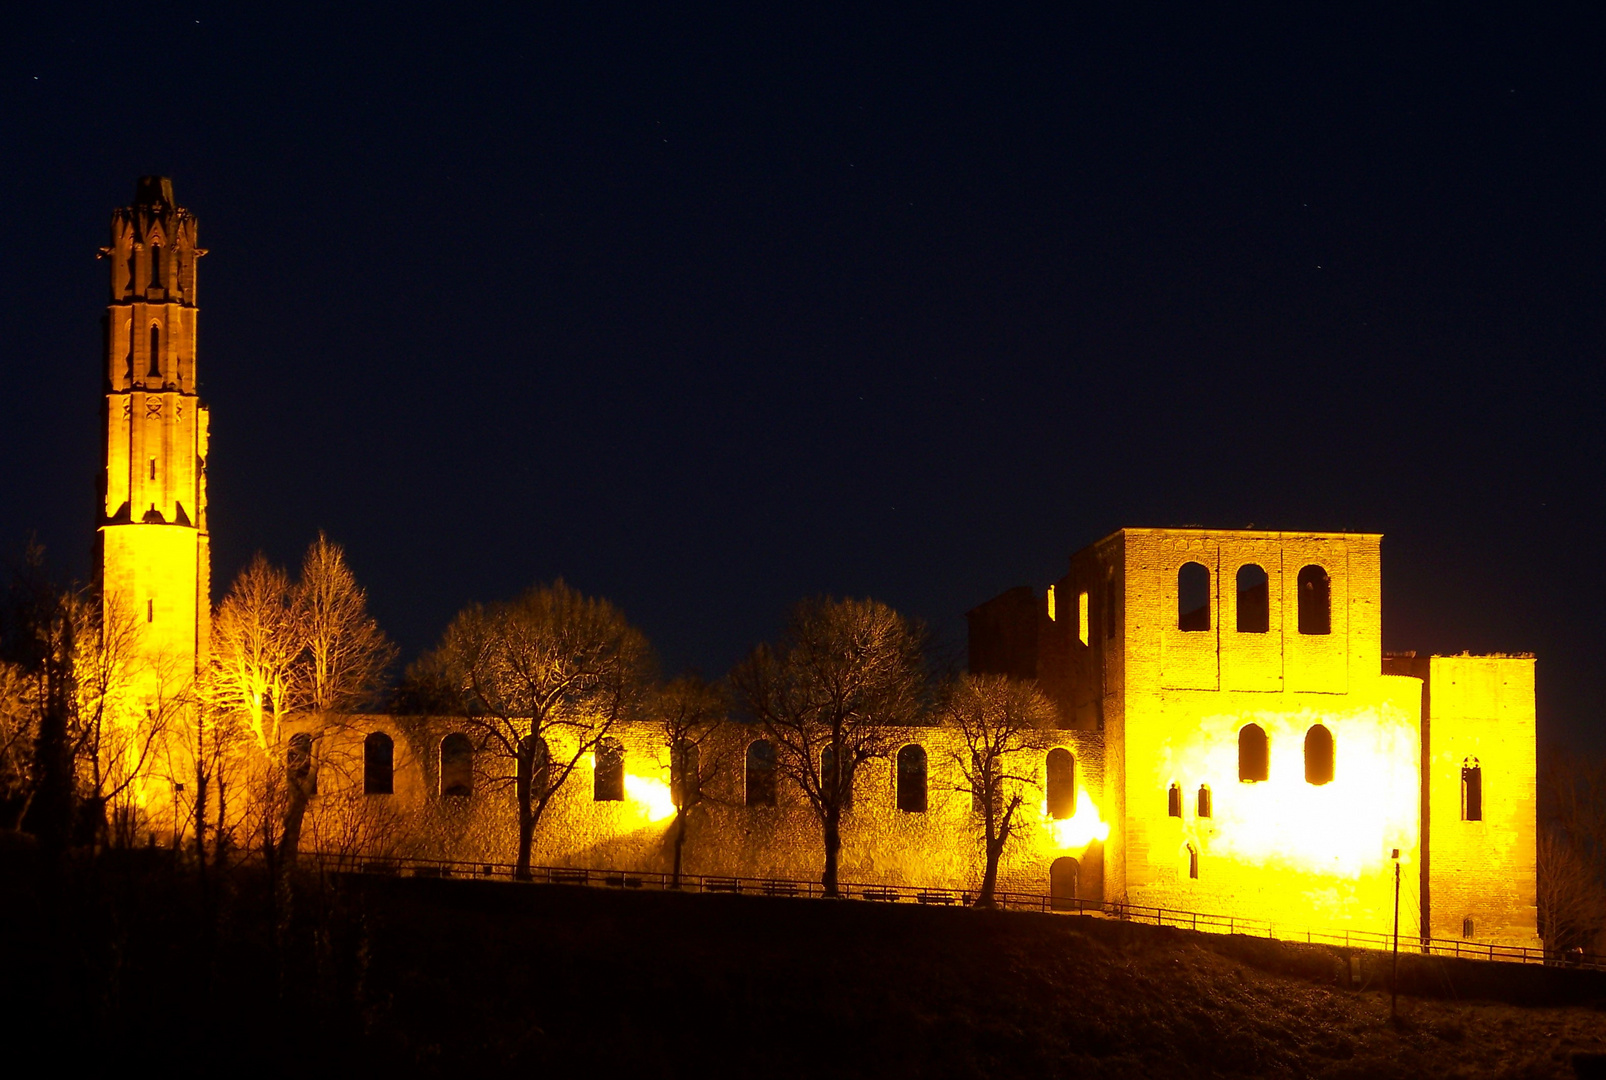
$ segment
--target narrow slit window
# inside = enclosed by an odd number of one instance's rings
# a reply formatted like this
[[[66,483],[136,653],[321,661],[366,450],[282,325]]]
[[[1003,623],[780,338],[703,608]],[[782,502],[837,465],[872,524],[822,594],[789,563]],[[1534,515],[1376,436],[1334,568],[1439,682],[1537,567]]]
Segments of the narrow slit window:
[[[1055,586],[1051,585],[1047,587],[1046,598],[1046,611],[1048,619],[1052,622],[1057,620],[1057,596]]]
[[[160,245],[152,245],[150,249],[151,261],[151,273],[150,286],[156,288],[161,288],[163,279],[162,270],[162,249]]]
[[[394,744],[390,736],[382,732],[372,732],[364,739],[364,795],[389,795],[394,793]]]
[[[1188,872],[1190,880],[1197,880],[1199,877],[1199,857],[1197,849],[1191,844],[1187,846],[1188,862]]]
[[[516,785],[520,788],[527,787],[531,798],[537,801],[546,795],[549,782],[550,754],[545,740],[536,735],[525,735],[519,740]]]
[[[1476,757],[1469,757],[1464,760],[1461,772],[1462,810],[1462,821],[1483,821],[1483,796],[1481,767]]]
[[[1308,730],[1305,741],[1305,776],[1307,783],[1318,786],[1330,783],[1334,777],[1334,741],[1331,732],[1324,725],[1316,724]]]
[[[1331,633],[1331,584],[1329,576],[1323,568],[1317,565],[1307,565],[1300,570],[1297,578],[1298,594],[1298,632],[1302,635],[1327,635]]]
[[[1182,792],[1179,783],[1173,783],[1168,790],[1168,817],[1182,818]]]
[[[1180,568],[1177,581],[1178,629],[1182,631],[1208,631],[1211,627],[1210,594],[1210,572],[1203,564],[1189,561]]]
[[[149,336],[150,360],[147,378],[161,378],[160,355],[160,329],[158,325],[153,324],[150,328]]]
[[[1259,725],[1251,723],[1243,727],[1239,733],[1238,746],[1239,778],[1241,782],[1265,782],[1269,777],[1269,762],[1268,741],[1265,731]]]
[[[1196,812],[1198,817],[1207,819],[1213,816],[1212,794],[1210,788],[1206,785],[1201,785],[1198,790]]]
[[[1084,590],[1079,593],[1078,600],[1078,637],[1081,644],[1085,646],[1090,643],[1089,608],[1089,593]]]
[[[156,466],[157,462],[155,457],[151,457],[149,460],[149,477],[152,481],[156,479]]]
[[[916,744],[907,744],[899,750],[896,759],[896,800],[899,811],[911,813],[925,813],[927,809],[927,755],[925,749]]]
[[[700,779],[700,748],[697,743],[687,739],[679,739],[671,750],[670,791],[673,805],[680,809],[695,805],[701,800]]]
[[[469,736],[461,732],[454,732],[443,737],[439,746],[440,778],[440,794],[445,797],[470,797],[473,793],[473,745]]]
[[[1107,571],[1104,595],[1104,605],[1105,637],[1112,640],[1117,637],[1118,622],[1116,606],[1117,602],[1117,591],[1113,567]]]
[[[1257,564],[1246,564],[1237,571],[1237,607],[1236,630],[1240,633],[1267,633],[1269,629],[1269,580],[1266,571]]]
[[[607,736],[597,743],[594,757],[595,761],[593,801],[623,801],[625,796],[625,754],[623,745],[616,739]]]
[[[745,804],[749,807],[776,806],[776,752],[773,744],[767,740],[757,740],[748,746],[745,758]]]
[[[147,603],[147,623],[154,623],[154,601],[148,598]]]
[[[1051,750],[1046,757],[1045,768],[1045,789],[1048,815],[1053,819],[1062,820],[1073,817],[1075,813],[1075,764],[1073,755],[1062,746]]]

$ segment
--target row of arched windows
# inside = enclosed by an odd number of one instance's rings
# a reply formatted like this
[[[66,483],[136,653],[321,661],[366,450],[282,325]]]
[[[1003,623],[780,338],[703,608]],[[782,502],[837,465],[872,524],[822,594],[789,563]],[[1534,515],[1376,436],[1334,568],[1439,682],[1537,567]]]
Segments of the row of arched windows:
[[[1269,742],[1265,731],[1258,724],[1250,723],[1241,728],[1238,737],[1238,756],[1239,778],[1241,782],[1263,782],[1269,778]],[[1334,740],[1330,731],[1321,723],[1308,728],[1304,742],[1305,780],[1312,785],[1324,785],[1334,780]]]
[[[1331,633],[1331,582],[1328,573],[1320,565],[1310,564],[1300,569],[1297,578],[1298,611],[1297,618],[1298,632],[1303,635],[1326,635]],[[1199,562],[1188,562],[1179,569],[1177,588],[1177,624],[1180,631],[1209,631],[1212,627],[1210,570]],[[1237,570],[1236,630],[1240,633],[1268,633],[1270,628],[1269,576],[1262,566],[1246,563]]]
[[[928,806],[928,762],[926,750],[917,744],[906,744],[895,755],[896,806],[903,812],[924,813]],[[473,745],[469,735],[455,731],[443,737],[439,744],[440,792],[443,796],[464,797],[474,794]],[[775,806],[777,799],[777,757],[774,743],[760,738],[747,746],[744,764],[744,793],[746,806]],[[1045,758],[1045,786],[1049,816],[1059,820],[1075,814],[1075,759],[1066,748],[1053,748]],[[597,744],[592,794],[595,801],[624,800],[625,749],[617,739],[604,738]],[[364,794],[392,794],[394,790],[394,742],[388,734],[375,731],[364,739]],[[694,801],[701,782],[699,746],[682,740],[671,753],[670,794],[677,806]],[[549,782],[550,759],[545,741],[527,735],[519,743],[518,783],[529,784],[537,795],[544,793]],[[291,740],[291,768],[305,774],[311,763],[311,739],[302,733]],[[819,780],[825,788],[840,782],[829,747],[822,753]],[[842,794],[842,805],[851,805],[851,775]]]

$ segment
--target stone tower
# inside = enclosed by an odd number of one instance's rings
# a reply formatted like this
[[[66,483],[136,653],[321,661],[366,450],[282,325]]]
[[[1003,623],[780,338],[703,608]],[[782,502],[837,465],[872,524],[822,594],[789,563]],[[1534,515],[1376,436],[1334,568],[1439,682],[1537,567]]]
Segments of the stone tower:
[[[175,203],[170,179],[141,177],[132,205],[113,212],[110,245],[100,251],[110,264],[110,298],[104,322],[104,470],[97,547],[97,569],[107,613],[134,619],[141,628],[143,659],[151,680],[167,683],[169,694],[190,681],[206,654],[210,603],[209,542],[205,482],[209,413],[197,397],[196,340],[197,326],[196,261],[206,251],[196,246],[197,219]]]

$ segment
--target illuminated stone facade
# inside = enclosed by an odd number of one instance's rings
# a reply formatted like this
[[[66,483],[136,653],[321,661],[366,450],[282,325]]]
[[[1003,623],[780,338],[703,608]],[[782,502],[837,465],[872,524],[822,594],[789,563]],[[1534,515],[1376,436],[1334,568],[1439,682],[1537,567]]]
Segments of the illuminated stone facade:
[[[97,564],[106,609],[141,623],[141,641],[152,679],[187,684],[206,652],[210,610],[209,549],[205,478],[209,413],[196,394],[196,260],[206,252],[196,246],[196,218],[175,203],[170,180],[149,177],[140,179],[133,204],[113,213],[110,245],[100,250],[110,268],[110,301],[103,321],[105,394],[103,415],[104,471],[101,480]]]
[[[1028,609],[1018,589],[972,611],[972,667],[1035,676],[1056,700],[1066,724],[1104,734],[1110,825],[1105,880],[1110,899],[1308,925],[1382,930],[1392,924],[1395,851],[1401,863],[1402,932],[1536,945],[1534,660],[1526,657],[1385,657],[1381,650],[1380,539],[1378,535],[1126,528],[1075,554],[1068,574]]]
[[[1040,733],[1010,770],[1038,781],[998,878],[1001,890],[1233,915],[1293,927],[1387,929],[1399,865],[1404,932],[1535,945],[1535,720],[1532,658],[1383,656],[1378,535],[1126,528],[1073,555],[1068,574],[1042,595],[1016,588],[969,612],[971,670],[1036,679],[1058,706],[1063,726]],[[147,177],[112,221],[110,302],[105,322],[105,469],[99,529],[100,573],[106,607],[137,619],[150,683],[192,678],[207,652],[210,594],[206,493],[207,413],[196,395],[196,219],[175,204],[168,180]],[[455,779],[444,775],[442,744],[463,729],[449,718],[354,716],[328,720],[313,742],[317,785],[303,839],[310,850],[492,862],[511,860],[516,829],[511,761],[478,747]],[[974,890],[984,867],[979,819],[957,768],[962,746],[952,730],[910,726],[892,742],[925,760],[919,800],[900,790],[899,752],[861,768],[842,827],[841,880],[895,887]],[[577,868],[668,872],[674,854],[668,752],[656,724],[635,722],[615,729],[625,755],[621,798],[599,798],[594,761],[587,757],[553,799],[536,833],[536,863]],[[748,758],[756,732],[733,724],[703,750],[710,773],[688,823],[684,870],[703,876],[812,880],[821,872],[821,831],[799,793],[780,778],[773,805],[754,804]],[[1051,780],[1050,755],[1070,763]],[[551,745],[554,762],[576,746]]]

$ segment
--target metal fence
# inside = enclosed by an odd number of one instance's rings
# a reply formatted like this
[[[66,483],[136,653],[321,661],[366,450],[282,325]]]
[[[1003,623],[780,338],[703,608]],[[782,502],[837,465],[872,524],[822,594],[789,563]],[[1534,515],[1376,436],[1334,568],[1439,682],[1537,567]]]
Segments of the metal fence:
[[[1385,932],[1308,928],[1262,920],[1117,902],[1103,902],[997,889],[993,895],[997,907],[1010,910],[1091,915],[1135,923],[1204,932],[1244,935],[1278,940],[1387,951],[1393,947],[1393,935]],[[377,857],[324,853],[303,853],[302,857],[328,872],[431,878],[516,880],[514,863]],[[1455,939],[1421,938],[1401,934],[1401,950],[1437,956],[1606,970],[1606,956],[1575,953],[1564,956],[1549,954],[1543,949]],[[683,892],[795,898],[824,898],[826,893],[818,880],[681,874],[678,889]],[[672,875],[666,872],[531,866],[528,882],[656,891],[676,889]],[[965,907],[976,902],[978,890],[839,881],[837,898],[873,902]]]

